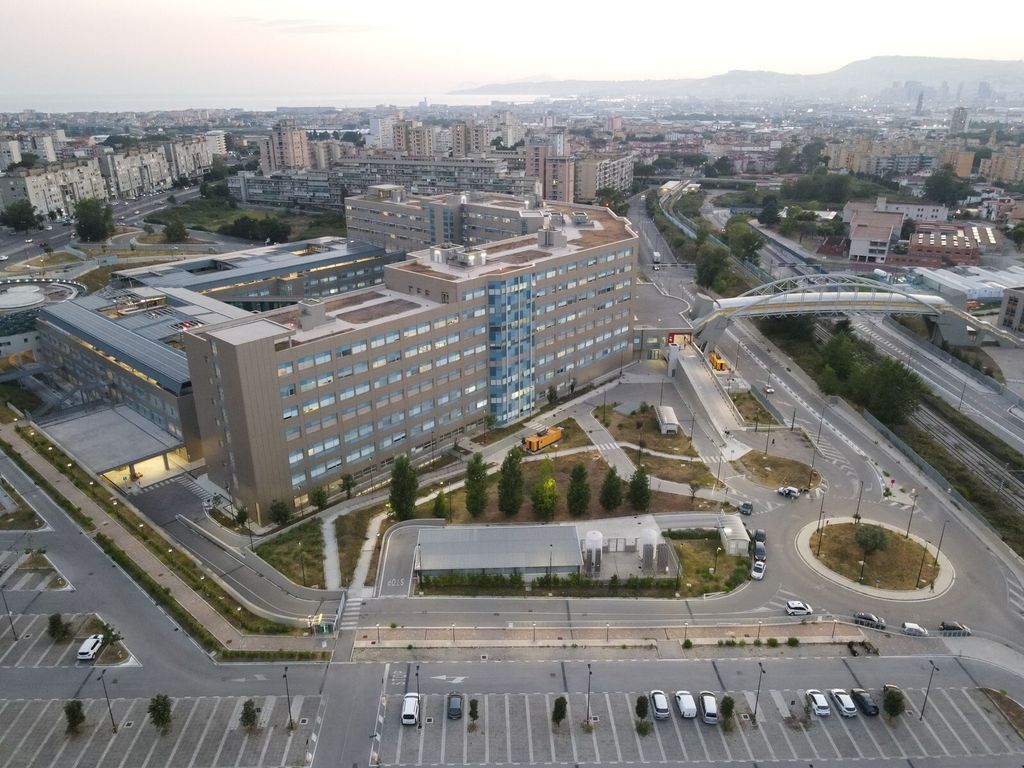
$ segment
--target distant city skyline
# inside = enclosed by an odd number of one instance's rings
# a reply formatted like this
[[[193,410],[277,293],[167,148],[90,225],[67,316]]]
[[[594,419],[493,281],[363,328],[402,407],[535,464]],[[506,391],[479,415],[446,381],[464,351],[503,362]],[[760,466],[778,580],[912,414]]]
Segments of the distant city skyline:
[[[981,34],[968,34],[946,14],[921,12],[918,6],[867,0],[840,20],[813,6],[765,14],[763,3],[735,0],[724,15],[721,6],[666,5],[642,16],[623,4],[592,3],[561,16],[524,5],[489,11],[490,6],[453,2],[441,14],[435,5],[397,1],[386,6],[340,4],[325,0],[294,0],[286,5],[272,0],[181,0],[172,7],[113,0],[84,4],[64,1],[55,12],[41,17],[37,9],[22,3],[5,10],[5,28],[26,33],[5,36],[5,57],[11,73],[0,96],[0,110],[37,109],[47,111],[180,109],[221,107],[266,108],[300,105],[372,106],[380,96],[408,95],[408,104],[437,99],[453,89],[547,77],[553,79],[618,80],[704,77],[738,69],[804,74],[828,72],[856,60],[880,55],[941,56],[1003,60],[1021,59],[1018,32],[1024,11],[1011,5]],[[478,97],[445,99],[449,103],[481,103]]]

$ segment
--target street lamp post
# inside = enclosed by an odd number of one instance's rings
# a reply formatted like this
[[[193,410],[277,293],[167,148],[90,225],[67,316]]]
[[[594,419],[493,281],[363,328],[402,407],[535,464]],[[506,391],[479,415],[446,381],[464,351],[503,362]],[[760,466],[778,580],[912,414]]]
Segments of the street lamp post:
[[[13,618],[6,600],[6,595],[3,584],[0,584],[0,597],[2,597],[5,612],[8,617],[10,626],[14,641],[18,641],[19,637],[13,623]]]
[[[99,679],[102,686],[107,706],[112,728],[112,733],[117,733],[117,726],[112,713],[112,709],[105,683],[105,675],[106,669],[101,671]]]
[[[821,549],[824,537],[824,535],[827,530],[827,526],[830,521],[826,520],[824,522],[824,527],[820,530],[818,545],[817,549],[816,556],[820,557]]]
[[[457,626],[453,623],[451,626],[452,636],[452,641],[454,647],[456,640],[456,638],[455,631]]]
[[[552,571],[553,544],[549,543],[549,556],[548,575],[549,587],[551,586],[550,581],[551,581]]]
[[[926,690],[925,697],[921,708],[921,712],[919,720],[923,722],[923,720],[928,702],[933,677],[935,672],[939,671],[937,667],[932,660],[928,660],[931,667],[928,684]]]
[[[289,667],[285,666],[283,675],[286,691],[286,696],[288,711],[288,731],[293,730],[294,726],[294,722],[292,716],[292,712],[290,695],[290,691],[287,672]]]
[[[860,560],[859,563],[861,567],[860,571],[859,580],[860,583],[863,583],[864,573],[865,568],[866,564],[866,560]]]
[[[927,554],[927,546],[929,542],[926,539],[926,543],[923,548],[922,557],[919,569],[919,572],[916,584],[919,588],[923,572],[923,568]]]
[[[821,432],[823,424],[823,420],[825,412],[828,408],[828,404],[825,404],[822,409],[821,414],[819,420],[819,424],[815,441],[816,445],[820,443]]]
[[[688,622],[684,622],[684,638],[683,642],[685,643],[687,639],[688,629]]]
[[[757,721],[757,715],[762,678],[766,673],[762,662],[758,662],[759,670],[759,674],[757,690],[755,697],[755,704],[752,715],[752,719],[755,725]]]
[[[935,556],[935,561],[936,567],[938,564],[938,560],[944,536],[944,532],[949,521],[949,519],[946,519],[941,530],[940,537],[938,544],[937,549]]]
[[[610,623],[606,623],[606,642],[607,644],[610,640]]]
[[[863,480],[859,480],[859,491],[857,503],[855,513],[854,515],[855,523],[861,519],[859,511],[863,494],[864,486]]]
[[[962,390],[960,396],[957,410],[960,412],[962,408],[967,386],[967,380],[965,377]]]
[[[717,547],[716,552],[713,571],[714,574],[717,575],[717,566],[718,558],[722,550],[722,547]]]
[[[837,628],[838,621],[837,619],[833,619],[833,626],[831,635],[831,639],[834,639]]]
[[[305,569],[304,562],[304,549],[300,545],[299,551],[299,555],[301,570],[302,574],[303,586],[308,586]]]
[[[764,452],[766,456],[768,453],[769,443],[771,432],[771,421],[769,420],[765,423],[767,424],[766,441]]]
[[[757,637],[756,639],[759,641],[762,628],[762,624],[763,624],[762,620],[758,620]]]
[[[591,720],[591,701],[592,679],[592,672],[591,663],[587,663],[588,673],[588,681],[587,704],[586,724],[590,724]]]
[[[905,538],[909,538],[910,531],[914,512],[916,508],[916,504],[917,496],[916,489],[912,489],[911,496],[912,494],[912,505],[908,521],[908,525],[905,534]]]
[[[377,642],[377,643],[379,647],[381,641],[380,632],[380,623],[376,624]]]
[[[536,644],[536,628],[537,626],[536,622],[532,622],[533,636],[533,643]]]

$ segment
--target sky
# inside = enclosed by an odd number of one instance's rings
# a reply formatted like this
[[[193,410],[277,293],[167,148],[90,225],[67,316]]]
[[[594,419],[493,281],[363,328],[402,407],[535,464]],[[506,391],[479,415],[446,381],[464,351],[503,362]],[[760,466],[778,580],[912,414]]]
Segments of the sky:
[[[841,4],[748,0],[715,3],[672,0],[562,2],[442,2],[322,0],[178,0],[171,3],[134,0],[50,0],[44,14],[31,2],[10,3],[2,16],[8,29],[26,33],[3,35],[5,74],[0,92],[0,111],[33,108],[47,111],[211,107],[271,108],[277,105],[366,105],[379,95],[437,96],[453,89],[536,78],[605,80],[703,77],[735,69],[755,69],[804,74],[825,72],[874,55],[919,55],[1011,60],[1024,58],[1020,32],[1024,18],[1024,3],[1003,3],[990,22],[973,13],[968,30],[954,18],[964,7],[949,0],[932,0],[928,4],[872,0]]]

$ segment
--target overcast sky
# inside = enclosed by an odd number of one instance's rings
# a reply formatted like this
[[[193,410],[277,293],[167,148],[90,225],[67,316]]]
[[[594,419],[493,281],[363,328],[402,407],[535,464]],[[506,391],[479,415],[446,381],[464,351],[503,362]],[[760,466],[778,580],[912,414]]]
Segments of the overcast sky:
[[[41,6],[26,2],[9,2],[4,12],[4,76],[0,94],[0,109],[169,108],[195,106],[249,106],[366,103],[355,95],[440,94],[450,89],[543,76],[558,79],[654,79],[707,76],[733,69],[761,69],[793,73],[826,72],[858,59],[893,54],[1017,60],[1024,56],[1020,32],[1024,18],[1024,2],[980,7],[960,23],[966,7],[951,1],[861,0],[844,3],[672,0],[563,2],[416,1],[283,0],[176,0],[167,3],[132,0],[54,0]]]

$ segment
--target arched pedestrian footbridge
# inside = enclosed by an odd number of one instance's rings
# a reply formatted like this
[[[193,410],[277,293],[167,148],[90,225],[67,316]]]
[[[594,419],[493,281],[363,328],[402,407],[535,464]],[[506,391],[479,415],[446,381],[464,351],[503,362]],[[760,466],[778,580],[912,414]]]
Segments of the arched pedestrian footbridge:
[[[860,275],[840,273],[807,275],[777,280],[757,287],[737,297],[716,299],[700,294],[691,312],[694,334],[702,346],[715,343],[731,319],[781,316],[798,314],[837,315],[869,313],[876,314],[916,314],[934,317],[944,338],[955,345],[972,343],[967,329],[974,330],[979,341],[986,334],[1004,343],[1019,347],[1020,342],[1013,334],[972,316],[964,310],[951,304],[943,297],[930,294],[914,293]]]

